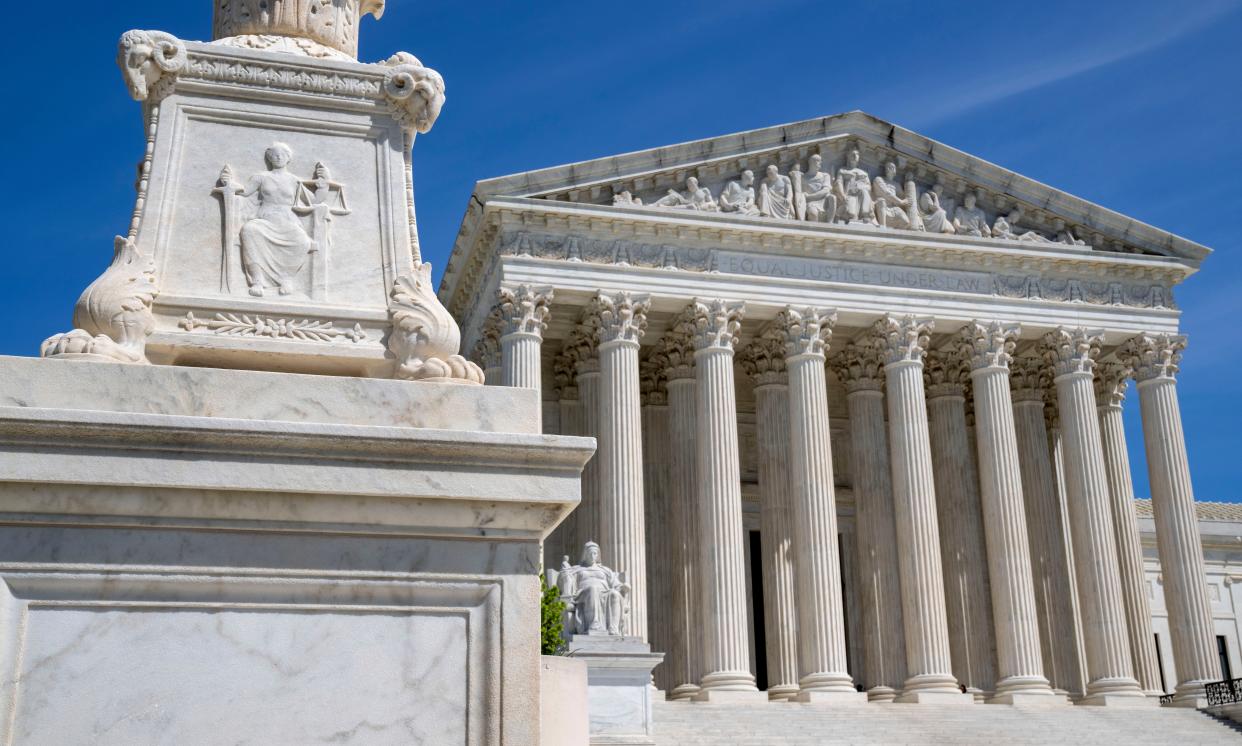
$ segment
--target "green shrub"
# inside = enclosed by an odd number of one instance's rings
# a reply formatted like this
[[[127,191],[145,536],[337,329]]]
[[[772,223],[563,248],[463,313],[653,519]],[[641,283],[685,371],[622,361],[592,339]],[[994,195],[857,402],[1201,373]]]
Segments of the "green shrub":
[[[554,586],[549,586],[541,579],[542,592],[541,615],[541,654],[546,655],[564,655],[565,647],[563,636],[563,614],[565,610],[565,604],[559,600],[559,590]]]

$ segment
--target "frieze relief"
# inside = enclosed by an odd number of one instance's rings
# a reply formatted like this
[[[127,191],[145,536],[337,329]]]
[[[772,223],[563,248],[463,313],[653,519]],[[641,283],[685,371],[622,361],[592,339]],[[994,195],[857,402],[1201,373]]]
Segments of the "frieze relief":
[[[717,213],[786,221],[935,233],[1025,243],[1088,246],[1100,251],[1142,253],[1137,249],[1067,223],[1064,219],[1034,207],[1027,209],[1010,197],[968,184],[964,179],[870,144],[853,141],[838,151],[836,166],[831,163],[836,146],[825,145],[820,151],[791,161],[792,154],[776,153],[740,158],[738,163],[751,164],[729,174],[727,164],[711,164],[675,173],[676,183],[664,188],[657,187],[668,174],[643,177],[612,185],[610,203],[608,186],[590,193],[601,195],[592,200],[627,208]],[[547,195],[549,199],[579,200],[584,192]]]
[[[1113,281],[1097,281],[1029,274],[924,268],[808,257],[778,256],[634,241],[627,239],[604,239],[518,231],[504,234],[500,239],[500,255],[618,266],[773,277],[788,279],[987,295],[1020,300],[1034,300],[1157,309],[1175,309],[1170,289],[1163,285]]]

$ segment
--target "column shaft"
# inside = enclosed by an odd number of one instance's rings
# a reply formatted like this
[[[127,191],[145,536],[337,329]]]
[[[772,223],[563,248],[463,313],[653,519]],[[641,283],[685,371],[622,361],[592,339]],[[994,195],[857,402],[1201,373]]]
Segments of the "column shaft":
[[[794,538],[793,508],[789,485],[789,388],[784,382],[760,385],[755,388],[756,404],[763,582],[765,607],[764,612],[769,699],[790,699],[798,694],[797,620],[793,548]]]
[[[670,444],[668,434],[668,406],[648,403],[642,407],[642,441],[644,476],[644,485],[648,591],[647,592],[649,637],[653,651],[669,652],[672,642],[672,588],[674,527],[672,521],[668,479],[668,456]],[[675,686],[671,669],[665,662],[655,669],[657,687],[668,693]]]
[[[995,323],[968,327],[966,343],[974,355],[971,359],[980,477],[999,676],[993,701],[1004,703],[1051,700],[1052,690],[1044,674],[1038,612],[1035,595],[1008,365],[1019,329]]]
[[[582,480],[582,498],[577,513],[575,545],[579,551],[587,541],[599,542],[600,534],[601,455],[597,446],[597,451],[584,468]],[[580,365],[577,381],[581,406],[581,435],[598,439],[600,435],[600,373],[597,359]]]
[[[1139,336],[1124,346],[1137,377],[1148,468],[1166,606],[1168,612],[1177,678],[1175,703],[1184,706],[1202,706],[1206,703],[1204,685],[1222,678],[1216,650],[1211,603],[1207,593],[1205,569],[1175,379],[1185,341],[1184,337]]]
[[[669,413],[669,482],[672,522],[675,528],[672,544],[672,588],[673,634],[666,661],[671,670],[673,682],[669,694],[672,699],[685,699],[697,695],[703,672],[701,633],[703,623],[699,589],[702,582],[700,557],[700,520],[697,499],[697,442],[699,435],[697,420],[697,384],[691,367],[685,367],[678,371],[671,371],[668,383]]]
[[[1114,530],[1091,372],[1098,341],[1081,330],[1050,333],[1045,339],[1054,368],[1064,454],[1065,483],[1084,635],[1088,680],[1084,704],[1124,704],[1145,701],[1133,673],[1125,615],[1118,583],[1119,571]]]
[[[1112,516],[1117,545],[1121,587],[1135,677],[1148,697],[1163,695],[1155,646],[1141,539],[1138,527],[1128,450],[1125,437],[1122,408],[1128,371],[1123,365],[1100,365],[1096,372],[1097,409],[1101,432],[1104,459],[1111,500]]]

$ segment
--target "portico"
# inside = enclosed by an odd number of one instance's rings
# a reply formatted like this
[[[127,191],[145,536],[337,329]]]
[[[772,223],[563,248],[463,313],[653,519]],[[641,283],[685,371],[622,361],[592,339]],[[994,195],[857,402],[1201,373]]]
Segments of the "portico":
[[[492,381],[543,391],[545,432],[596,436],[600,449],[584,476],[582,505],[544,546],[549,567],[591,539],[599,542],[636,591],[631,629],[667,655],[655,682],[670,698],[728,701],[772,698],[845,706],[867,702],[1155,705],[1154,647],[1141,586],[1142,559],[1125,456],[1128,447],[1146,448],[1181,703],[1196,703],[1206,682],[1219,678],[1176,389],[1177,364],[1185,346],[1171,290],[1197,269],[1209,250],[855,111],[845,115],[481,182],[467,214],[440,293]],[[1116,421],[1127,378],[1137,379],[1145,439],[1129,445]]]

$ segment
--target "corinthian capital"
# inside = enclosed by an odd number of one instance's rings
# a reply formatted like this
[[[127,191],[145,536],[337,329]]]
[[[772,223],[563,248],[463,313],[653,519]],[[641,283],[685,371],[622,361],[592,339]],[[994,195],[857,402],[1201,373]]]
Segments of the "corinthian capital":
[[[1013,359],[1010,365],[1010,376],[1013,401],[1035,401],[1044,402],[1044,391],[1049,385],[1047,366],[1041,358],[1033,356],[1021,356]]]
[[[968,361],[972,370],[978,370],[992,368],[1007,369],[1012,361],[1017,339],[1021,330],[1018,324],[1007,324],[997,321],[982,323],[977,321],[963,327],[959,333],[961,351]]]
[[[921,362],[928,348],[931,332],[934,327],[934,321],[929,318],[920,318],[912,315],[900,316],[888,315],[876,321],[871,328],[872,340],[878,345],[886,365],[904,362]]]
[[[695,378],[694,365],[694,344],[692,334],[692,317],[687,308],[672,324],[657,344],[658,358],[665,366],[665,377],[669,380],[691,379]],[[656,359],[656,352],[652,352],[651,358]]]
[[[568,359],[575,376],[599,372],[598,345],[598,336],[597,332],[598,318],[588,314],[568,335],[562,347],[562,353]]]
[[[739,362],[743,370],[758,386],[786,384],[788,380],[786,362],[786,344],[782,334],[770,333],[757,338],[743,350],[739,357]]]
[[[501,324],[501,336],[520,334],[534,335],[541,338],[547,326],[547,320],[550,314],[550,302],[554,299],[551,287],[534,287],[524,284],[514,288],[500,288],[499,294],[500,299],[497,307]]]
[[[1102,333],[1081,328],[1068,329],[1061,327],[1047,334],[1042,338],[1044,359],[1052,368],[1055,376],[1078,374],[1091,374],[1100,351],[1100,345],[1103,338]]]
[[[657,347],[641,362],[639,367],[641,400],[644,405],[651,406],[661,406],[667,404],[667,379],[668,361],[667,356],[663,350]]]
[[[924,381],[930,398],[945,396],[964,396],[970,380],[970,367],[968,355],[958,345],[951,345],[943,349],[929,351],[926,356],[924,367]]]
[[[737,341],[737,337],[745,310],[745,304],[741,302],[729,302],[718,299],[712,300],[697,300],[690,306],[694,343],[697,351],[709,351],[713,350],[732,351]]]
[[[1155,335],[1142,334],[1125,342],[1118,351],[1118,356],[1132,367],[1136,379],[1139,383],[1159,379],[1174,379],[1180,368],[1180,362],[1187,343],[1186,337],[1178,335],[1159,334]]]
[[[837,317],[836,311],[811,307],[797,308],[790,306],[779,314],[773,324],[773,329],[781,334],[785,345],[785,353],[788,358],[810,355],[825,356]]]
[[[588,312],[594,315],[598,320],[597,332],[599,343],[604,344],[619,342],[627,343],[637,346],[645,332],[647,325],[647,314],[650,307],[650,297],[645,295],[634,295],[628,292],[621,292],[614,295],[601,293],[593,300]]]
[[[844,386],[847,394],[863,391],[883,391],[884,363],[879,349],[875,346],[850,342],[841,353],[833,357],[830,364],[835,374]]]
[[[502,323],[499,309],[493,309],[482,325],[479,338],[476,342],[472,351],[471,359],[483,369],[498,368],[501,364],[501,349],[500,340]]]
[[[1126,393],[1127,382],[1132,373],[1129,365],[1115,362],[1104,362],[1097,365],[1094,372],[1095,395],[1098,407],[1120,407],[1124,401]]]

